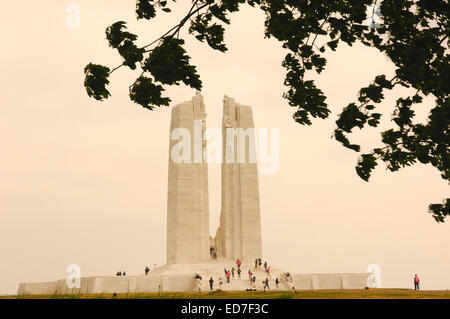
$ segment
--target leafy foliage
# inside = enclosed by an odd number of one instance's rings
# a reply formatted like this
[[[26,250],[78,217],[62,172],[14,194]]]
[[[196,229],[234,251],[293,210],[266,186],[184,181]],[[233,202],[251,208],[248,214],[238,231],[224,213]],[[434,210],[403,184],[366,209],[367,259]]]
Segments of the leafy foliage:
[[[182,46],[184,44],[184,40],[171,38],[167,38],[162,41],[162,44],[154,49],[144,63],[143,70],[150,72],[156,80],[162,83],[171,85],[175,84],[178,85],[180,81],[200,91],[202,85],[195,67],[189,64],[189,56],[186,55],[186,52]]]
[[[357,173],[363,180],[368,181],[368,180],[370,176],[370,172],[374,169],[377,164],[375,156],[371,154],[363,154],[356,167],[356,171]]]
[[[136,63],[141,61],[143,58],[143,54],[145,50],[136,46],[133,41],[137,40],[137,36],[131,33],[126,31],[121,31],[126,28],[126,22],[120,21],[115,23],[111,26],[106,29],[106,37],[111,47],[117,49],[119,53],[122,57],[124,59],[123,64],[129,67],[134,70],[136,67]]]
[[[95,100],[100,100],[107,99],[110,94],[106,87],[109,82],[108,77],[110,69],[104,66],[90,63],[86,66],[84,70],[85,76],[85,80],[84,85],[85,85],[88,96],[97,99]]]
[[[430,204],[429,207],[429,212],[437,222],[444,222],[445,217],[450,215],[450,199],[446,199],[442,204]]]
[[[140,76],[136,81],[130,89],[130,97],[132,101],[143,106],[144,107],[152,110],[154,105],[169,105],[170,99],[166,97],[161,97],[162,91],[164,91],[161,85],[155,85],[150,78],[144,76]]]
[[[205,40],[212,49],[218,50],[224,53],[227,49],[224,43],[224,29],[222,25],[214,23],[212,25],[208,25],[212,15],[212,12],[208,17],[200,15],[196,17],[196,22],[191,25],[190,30],[189,28],[190,33],[194,34],[197,39],[203,42]],[[222,21],[228,21],[227,19]]]
[[[300,0],[191,0],[192,5],[180,23],[155,40],[142,47],[136,46],[137,36],[127,31],[125,22],[119,21],[107,28],[106,37],[111,47],[117,50],[124,61],[112,70],[92,63],[85,68],[85,85],[89,96],[99,100],[106,99],[110,95],[106,88],[110,74],[124,65],[131,69],[142,68],[142,73],[130,87],[130,98],[135,102],[151,110],[155,106],[168,105],[170,100],[161,96],[163,89],[162,85],[178,85],[182,83],[196,89],[201,89],[201,80],[183,47],[184,41],[179,38],[180,31],[186,23],[190,23],[188,30],[195,38],[215,50],[226,52],[223,24],[230,24],[229,14],[239,11],[240,5],[245,4],[258,8],[266,14],[264,37],[277,39],[288,52],[282,62],[286,72],[285,84],[288,90],[282,95],[295,110],[293,116],[296,122],[303,125],[312,125],[312,118],[328,119],[330,111],[323,91],[311,80],[306,78],[308,71],[320,73],[326,68],[325,51],[334,51],[343,43],[351,45],[356,42],[375,48],[388,57],[396,67],[395,74],[390,80],[383,74],[376,76],[372,82],[360,89],[357,100],[344,107],[337,120],[333,137],[345,147],[357,152],[361,152],[361,146],[351,142],[349,136],[356,129],[363,129],[368,126],[375,127],[379,125],[382,114],[376,111],[376,105],[383,102],[385,92],[399,85],[416,90],[412,96],[398,97],[391,116],[394,127],[381,133],[381,141],[384,145],[362,155],[356,166],[356,172],[363,180],[368,181],[378,161],[384,161],[391,172],[418,162],[434,166],[445,180],[450,180],[450,108],[449,101],[450,81],[449,46],[450,4],[445,0],[336,0],[322,1]],[[155,17],[159,11],[170,12],[168,1],[154,0],[136,0],[136,18],[149,20]],[[436,100],[426,123],[416,123],[414,119],[415,109],[428,94]],[[436,220],[441,223],[448,214],[448,205],[432,204],[429,208]],[[370,22],[366,22],[368,6],[373,4]],[[375,23],[374,18],[381,14],[382,23]],[[322,45],[316,43],[320,37]]]
[[[121,30],[126,29],[126,22],[123,21],[119,21],[110,26],[106,29],[106,37],[108,41],[110,46],[117,49],[126,41],[130,41],[131,42],[136,40],[137,36],[129,32],[123,31]]]
[[[156,15],[156,10],[151,0],[137,0],[136,4],[136,8],[137,18],[140,19],[145,19],[150,20],[150,19],[155,17]]]

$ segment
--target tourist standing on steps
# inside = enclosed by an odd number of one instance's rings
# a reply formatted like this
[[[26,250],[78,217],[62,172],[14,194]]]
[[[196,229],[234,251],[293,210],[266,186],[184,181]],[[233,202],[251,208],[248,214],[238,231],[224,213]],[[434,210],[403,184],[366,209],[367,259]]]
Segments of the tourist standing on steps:
[[[214,282],[213,278],[211,277],[209,281],[210,286],[210,290],[213,290],[213,286]]]
[[[227,283],[230,283],[231,272],[229,270],[226,275],[227,281]]]
[[[148,274],[150,270],[148,266],[146,266],[145,271],[145,275],[149,275]]]
[[[264,263],[264,268],[267,273],[267,267],[268,265],[266,260]]]
[[[239,269],[242,263],[239,258],[236,260],[237,269],[238,268]]]
[[[262,262],[261,258],[259,258],[258,261],[259,268],[261,268]]]
[[[255,271],[258,267],[258,259],[256,259],[255,262]]]
[[[237,271],[238,277],[239,281],[241,278],[241,271],[239,267]]]
[[[266,279],[263,281],[264,285],[264,292],[266,288],[267,286],[267,289],[270,289],[269,284],[269,280],[267,276]]]
[[[267,276],[270,278],[270,267],[269,265],[266,269]]]
[[[195,274],[195,283],[198,289],[198,291],[201,291],[202,282],[202,278],[199,274]]]
[[[414,288],[415,290],[419,290],[420,280],[417,274],[415,274],[414,281]]]
[[[277,277],[275,281],[276,285],[276,288],[279,288],[279,281]]]
[[[223,279],[219,278],[219,286],[218,290],[221,290],[222,284],[222,280]]]
[[[248,271],[249,279],[250,281],[252,277],[252,273],[250,269]]]
[[[126,272],[124,270],[123,272],[123,276],[126,276]]]
[[[225,276],[226,276],[228,272],[226,268],[224,268],[224,270]]]
[[[234,279],[235,270],[234,267],[232,267],[231,272],[232,278]]]

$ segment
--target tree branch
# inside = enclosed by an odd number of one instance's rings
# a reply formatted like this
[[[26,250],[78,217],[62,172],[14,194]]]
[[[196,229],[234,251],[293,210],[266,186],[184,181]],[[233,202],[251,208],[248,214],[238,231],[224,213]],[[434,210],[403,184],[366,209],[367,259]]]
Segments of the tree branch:
[[[142,48],[146,48],[152,45],[158,41],[161,40],[167,36],[168,37],[172,37],[176,34],[179,33],[180,30],[183,26],[189,19],[191,16],[200,11],[204,8],[210,4],[206,3],[200,6],[198,6],[198,1],[200,0],[196,0],[191,7],[189,11],[185,17],[181,20],[179,24],[173,27],[161,36],[152,42],[142,47]],[[144,51],[149,53],[149,50]],[[195,10],[193,8],[197,7]],[[172,35],[170,33],[173,31]]]

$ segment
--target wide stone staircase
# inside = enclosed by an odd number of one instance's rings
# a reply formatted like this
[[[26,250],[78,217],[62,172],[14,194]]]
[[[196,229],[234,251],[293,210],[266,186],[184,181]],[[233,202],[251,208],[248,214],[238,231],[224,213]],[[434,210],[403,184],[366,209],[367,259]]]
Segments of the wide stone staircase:
[[[222,280],[221,290],[228,291],[241,291],[249,289],[263,290],[264,285],[263,281],[268,277],[262,265],[259,269],[254,269],[254,264],[241,264],[241,278],[238,277],[236,265],[228,264],[219,261],[213,265],[216,267],[211,267],[200,269],[192,274],[194,291],[200,287],[202,291],[210,291],[209,279],[212,277],[214,281],[213,286],[213,290],[219,289],[219,281]],[[269,279],[269,286],[271,290],[286,290],[291,288],[291,286],[283,280],[285,272],[281,269],[271,267]],[[226,276],[223,268],[230,270],[234,265],[235,271],[234,278],[230,277],[230,283],[227,283]],[[251,283],[249,279],[248,270],[251,270],[252,274],[256,277],[255,283]],[[199,274],[202,278],[201,282],[194,279],[195,274]],[[275,281],[277,277],[279,281],[279,288],[276,288],[276,284]]]

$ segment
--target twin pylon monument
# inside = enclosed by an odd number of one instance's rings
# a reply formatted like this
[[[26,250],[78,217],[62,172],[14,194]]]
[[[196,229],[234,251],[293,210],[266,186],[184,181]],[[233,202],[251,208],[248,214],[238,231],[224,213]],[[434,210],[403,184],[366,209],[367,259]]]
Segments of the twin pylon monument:
[[[233,98],[225,96],[223,101],[222,138],[221,210],[220,225],[214,238],[210,238],[209,227],[208,165],[203,156],[206,152],[206,142],[203,138],[206,128],[206,113],[202,96],[198,93],[192,100],[175,106],[172,111],[169,163],[167,214],[167,264],[173,264],[208,262],[214,255],[219,259],[253,261],[262,256],[261,224],[258,181],[253,117],[251,107],[236,103]],[[183,148],[177,148],[178,137],[193,136]],[[186,129],[189,134],[176,134],[179,128]],[[187,155],[179,152],[190,152]]]
[[[151,271],[148,275],[124,276],[98,276],[77,278],[71,275],[67,278],[51,282],[23,283],[19,285],[18,295],[31,295],[125,293],[173,291],[194,291],[202,288],[202,284],[198,279],[198,274],[203,278],[205,289],[210,276],[217,282],[223,281],[222,290],[244,290],[256,284],[258,290],[262,288],[262,282],[268,274],[263,270],[254,268],[254,260],[262,257],[261,218],[253,116],[251,107],[237,103],[233,98],[225,96],[223,102],[221,162],[221,205],[220,224],[214,237],[210,236],[209,224],[208,166],[205,133],[207,131],[205,105],[202,97],[198,92],[190,101],[177,105],[172,109],[170,130],[167,211],[167,244],[166,265]],[[276,267],[269,262],[271,269],[269,279],[273,288],[276,277],[280,281],[279,289],[365,289],[369,273],[333,273],[305,274],[286,271]],[[225,283],[224,269],[238,268],[235,263],[236,259],[241,259],[242,276]],[[256,282],[251,284],[246,274],[249,269],[256,277]]]

